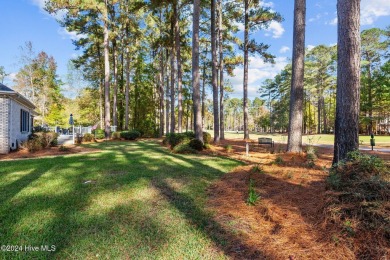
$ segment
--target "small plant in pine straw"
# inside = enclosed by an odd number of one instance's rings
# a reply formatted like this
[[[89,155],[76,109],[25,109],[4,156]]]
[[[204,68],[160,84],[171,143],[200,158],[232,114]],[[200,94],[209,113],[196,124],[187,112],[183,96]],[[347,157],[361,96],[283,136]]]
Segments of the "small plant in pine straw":
[[[249,186],[249,188],[247,202],[248,205],[254,206],[259,199],[260,199],[260,195],[256,193],[254,186],[254,183],[252,179],[250,179]]]

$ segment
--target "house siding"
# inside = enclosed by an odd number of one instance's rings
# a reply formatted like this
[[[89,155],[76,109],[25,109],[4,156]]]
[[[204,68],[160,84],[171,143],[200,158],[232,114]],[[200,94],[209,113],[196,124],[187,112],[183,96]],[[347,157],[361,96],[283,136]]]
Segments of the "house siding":
[[[9,111],[10,99],[9,99],[5,97],[0,97],[0,154],[4,154],[8,153],[10,148],[9,143],[9,130],[8,126],[9,122]]]
[[[31,117],[29,119],[29,131],[27,132],[21,132],[21,118],[20,114],[22,109],[29,112],[31,116],[32,110],[19,103],[14,100],[11,100],[11,104],[10,109],[11,111],[10,116],[11,114],[10,126],[9,147],[12,149],[16,149],[21,143],[27,140],[32,131],[31,126]]]

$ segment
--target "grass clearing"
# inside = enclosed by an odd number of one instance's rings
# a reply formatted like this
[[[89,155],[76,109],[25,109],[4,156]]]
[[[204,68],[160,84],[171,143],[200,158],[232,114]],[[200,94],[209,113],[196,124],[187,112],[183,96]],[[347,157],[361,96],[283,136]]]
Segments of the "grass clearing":
[[[39,259],[58,258],[76,258],[81,259],[100,258],[157,259],[223,259],[228,257],[223,246],[226,242],[223,235],[227,232],[213,222],[210,212],[205,209],[206,195],[205,190],[213,181],[242,163],[231,159],[199,155],[175,155],[151,140],[138,142],[113,142],[89,144],[88,147],[103,149],[100,153],[64,156],[49,158],[0,162],[0,245],[36,246],[47,245],[57,248],[54,252],[41,251],[35,252],[0,252],[0,258],[35,258]]]

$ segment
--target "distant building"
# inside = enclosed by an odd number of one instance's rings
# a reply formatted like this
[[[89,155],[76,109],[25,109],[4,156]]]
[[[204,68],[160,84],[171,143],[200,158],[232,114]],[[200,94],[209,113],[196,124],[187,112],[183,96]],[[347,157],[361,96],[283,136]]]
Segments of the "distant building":
[[[17,149],[21,142],[25,141],[32,132],[33,124],[33,118],[35,106],[27,99],[24,96],[0,83],[0,154],[7,154],[11,150]]]

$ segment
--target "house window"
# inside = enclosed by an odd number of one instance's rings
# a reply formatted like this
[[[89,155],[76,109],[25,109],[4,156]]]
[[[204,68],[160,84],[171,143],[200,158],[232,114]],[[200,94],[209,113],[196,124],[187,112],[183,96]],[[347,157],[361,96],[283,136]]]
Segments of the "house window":
[[[22,109],[21,110],[21,115],[20,113],[21,122],[20,120],[21,124],[21,132],[29,132],[30,128],[29,120],[30,118],[30,114],[29,112]]]

